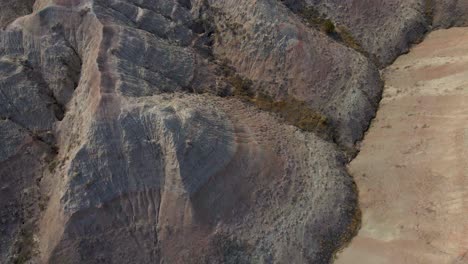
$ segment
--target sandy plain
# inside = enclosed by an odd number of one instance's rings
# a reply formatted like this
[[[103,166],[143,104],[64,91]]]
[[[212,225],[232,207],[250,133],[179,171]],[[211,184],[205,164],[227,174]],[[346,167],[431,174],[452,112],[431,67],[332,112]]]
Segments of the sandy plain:
[[[359,190],[360,205],[362,212],[362,227],[358,234],[349,245],[337,257],[336,264],[392,264],[396,263],[427,264],[463,264],[468,263],[468,28],[453,28],[433,32],[420,44],[412,48],[409,53],[400,57],[383,72],[385,83],[383,97],[375,119],[361,144],[361,151],[349,166],[349,171],[354,177]]]

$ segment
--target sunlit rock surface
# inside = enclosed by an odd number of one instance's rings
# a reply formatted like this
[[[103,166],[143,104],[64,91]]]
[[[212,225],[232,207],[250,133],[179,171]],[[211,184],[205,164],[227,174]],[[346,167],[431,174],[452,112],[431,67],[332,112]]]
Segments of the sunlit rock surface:
[[[393,64],[385,70],[386,84],[380,108],[374,121],[362,144],[361,152],[350,165],[350,171],[356,180],[359,191],[360,206],[363,214],[362,227],[358,235],[339,257],[337,263],[467,263],[468,259],[468,223],[466,219],[468,212],[468,179],[467,175],[468,117],[468,56],[468,30],[460,28],[432,32],[424,42],[413,48],[409,54],[402,56]]]

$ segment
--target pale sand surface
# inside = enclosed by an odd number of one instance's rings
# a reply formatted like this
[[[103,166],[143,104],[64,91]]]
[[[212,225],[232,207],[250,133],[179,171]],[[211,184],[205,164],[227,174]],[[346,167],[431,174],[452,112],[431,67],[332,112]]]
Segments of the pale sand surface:
[[[371,264],[419,263],[423,264],[468,263],[468,28],[455,28],[433,32],[420,44],[414,47],[409,54],[401,56],[384,73],[386,83],[380,108],[362,144],[360,153],[350,165],[349,170],[355,178],[359,190],[360,204],[363,214],[361,230],[348,247],[339,254],[335,263],[344,264]]]

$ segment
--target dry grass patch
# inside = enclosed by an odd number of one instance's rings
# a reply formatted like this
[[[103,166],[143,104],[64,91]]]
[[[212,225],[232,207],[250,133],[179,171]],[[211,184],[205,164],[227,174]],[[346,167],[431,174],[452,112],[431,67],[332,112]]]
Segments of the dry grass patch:
[[[432,25],[434,16],[435,3],[434,0],[425,0],[424,3],[424,14],[426,18],[428,24]]]
[[[326,138],[330,138],[332,134],[327,117],[321,113],[311,108],[306,102],[298,100],[290,96],[288,98],[281,100],[276,100],[272,97],[266,94],[257,92],[254,91],[253,83],[251,80],[236,73],[235,69],[229,65],[229,61],[223,60],[218,62],[219,70],[218,74],[223,76],[226,82],[233,87],[232,95],[256,106],[258,109],[276,114],[287,123],[297,127],[305,131],[314,132]]]
[[[330,19],[326,18],[322,15],[316,10],[312,7],[309,6],[305,7],[299,11],[298,15],[303,18],[307,25],[311,27],[314,27],[325,33],[330,35],[331,34],[335,33],[335,24]]]
[[[264,94],[260,94],[249,100],[260,109],[266,111],[278,114],[284,121],[305,131],[311,131],[324,133],[328,131],[328,122],[327,117],[309,107],[306,102],[300,101],[292,97],[290,97],[285,100],[276,101],[272,98]]]

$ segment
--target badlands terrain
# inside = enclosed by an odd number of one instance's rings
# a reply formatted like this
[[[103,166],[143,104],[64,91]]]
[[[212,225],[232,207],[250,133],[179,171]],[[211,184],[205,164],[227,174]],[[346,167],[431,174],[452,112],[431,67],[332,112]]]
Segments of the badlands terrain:
[[[468,45],[468,29],[454,28],[447,30],[435,31],[406,55],[400,57],[384,71],[385,86],[379,110],[361,146],[361,152],[350,164],[349,169],[354,178],[359,189],[359,201],[362,214],[362,226],[356,238],[339,256],[337,263],[422,263],[438,263],[457,264],[468,263]]]
[[[467,261],[465,118],[467,33],[463,28],[439,29],[468,26],[468,1],[455,0],[48,0],[0,0],[0,263],[332,263],[463,263]],[[427,40],[399,58],[427,36]]]

